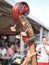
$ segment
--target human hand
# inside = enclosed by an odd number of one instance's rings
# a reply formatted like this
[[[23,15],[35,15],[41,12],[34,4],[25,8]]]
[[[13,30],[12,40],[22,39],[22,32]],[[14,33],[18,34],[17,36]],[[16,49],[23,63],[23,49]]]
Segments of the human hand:
[[[33,52],[31,55],[30,51],[30,49],[27,53],[26,60],[27,58],[27,62],[28,62],[32,59],[30,58],[36,55],[36,52]]]

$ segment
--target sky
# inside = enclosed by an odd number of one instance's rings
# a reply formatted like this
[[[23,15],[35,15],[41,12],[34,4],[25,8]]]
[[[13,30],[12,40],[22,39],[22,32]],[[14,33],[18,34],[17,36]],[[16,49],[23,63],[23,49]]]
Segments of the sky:
[[[49,30],[49,0],[5,0],[7,1],[12,5],[14,6],[16,2],[24,1],[27,2],[30,8],[30,12],[29,17],[33,18],[33,17],[37,19],[39,21],[40,21],[41,24],[45,26],[44,27],[48,28]]]

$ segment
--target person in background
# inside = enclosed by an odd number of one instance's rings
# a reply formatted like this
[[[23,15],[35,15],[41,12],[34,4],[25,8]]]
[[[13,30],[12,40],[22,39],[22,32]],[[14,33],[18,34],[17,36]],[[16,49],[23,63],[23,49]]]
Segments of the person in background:
[[[19,56],[20,56],[19,46],[18,48],[17,44],[15,44],[14,47],[14,54],[12,58],[13,59],[14,59]]]
[[[0,51],[0,55],[1,53],[4,58],[5,56],[7,51],[6,46],[4,43],[1,47]]]
[[[2,58],[6,56],[7,48],[6,50],[6,45],[5,44],[1,44],[0,47],[0,58]],[[3,63],[3,60],[0,59],[0,65],[4,64]]]
[[[15,52],[19,53],[20,52],[19,48],[16,43],[14,44]]]
[[[14,45],[13,44],[9,44],[7,50],[6,56],[8,59],[7,65],[11,65],[12,59],[13,54],[14,56]]]
[[[6,57],[12,57],[14,54],[14,45],[13,44],[9,44],[9,46],[7,50]]]
[[[49,65],[49,59],[48,61],[49,57],[48,59],[49,54],[49,50],[48,47],[49,49],[48,43],[48,39],[47,41],[46,37],[42,37],[42,44],[38,45],[36,48],[36,50],[39,55],[38,57],[37,55],[37,59],[38,65]]]

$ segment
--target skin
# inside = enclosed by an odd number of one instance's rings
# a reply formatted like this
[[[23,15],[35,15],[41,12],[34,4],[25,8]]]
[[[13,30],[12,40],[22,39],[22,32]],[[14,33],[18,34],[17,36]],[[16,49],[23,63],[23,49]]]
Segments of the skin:
[[[46,45],[48,45],[48,42],[46,38],[43,38],[42,40],[44,45]],[[45,51],[49,56],[49,51],[45,48],[46,47],[44,46],[45,49]]]
[[[45,51],[49,56],[49,52],[45,47],[45,45],[48,45],[48,42],[46,38],[42,38],[43,47],[45,48]],[[38,55],[40,55],[39,52],[40,48],[41,49],[40,47],[37,51]]]
[[[29,61],[30,63],[31,57],[36,55],[36,52],[35,52],[31,54],[30,53],[30,49],[27,53],[26,57],[22,64],[20,65],[28,65]]]
[[[45,45],[47,45],[47,39],[46,38],[42,38],[42,43]]]

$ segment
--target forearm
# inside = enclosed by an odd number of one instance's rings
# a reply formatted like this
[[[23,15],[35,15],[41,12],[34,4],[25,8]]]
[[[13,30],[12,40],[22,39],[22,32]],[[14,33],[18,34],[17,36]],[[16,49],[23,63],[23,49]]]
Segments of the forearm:
[[[48,55],[49,55],[49,51],[47,50],[45,50]]]
[[[44,47],[45,48],[45,52],[49,55],[49,51]]]
[[[27,56],[21,65],[28,65]]]

